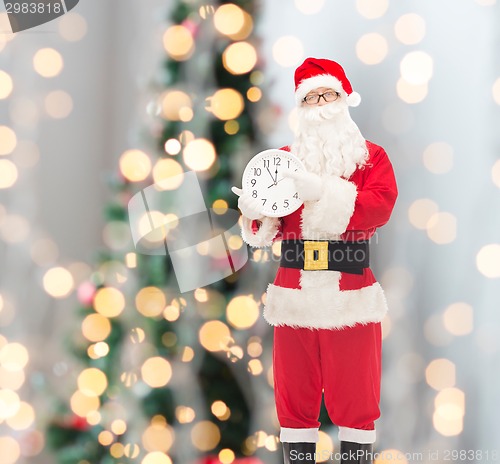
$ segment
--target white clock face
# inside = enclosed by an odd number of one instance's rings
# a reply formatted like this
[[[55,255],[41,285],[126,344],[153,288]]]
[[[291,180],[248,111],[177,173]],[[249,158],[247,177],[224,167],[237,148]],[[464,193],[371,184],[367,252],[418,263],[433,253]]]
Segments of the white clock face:
[[[271,149],[262,152],[254,156],[247,165],[243,173],[242,186],[244,192],[249,194],[260,201],[262,205],[261,213],[266,216],[275,217],[280,217],[288,215],[295,211],[301,206],[303,202],[299,197],[293,179],[283,176],[284,170],[299,171],[305,170],[301,161],[295,155],[283,150]]]

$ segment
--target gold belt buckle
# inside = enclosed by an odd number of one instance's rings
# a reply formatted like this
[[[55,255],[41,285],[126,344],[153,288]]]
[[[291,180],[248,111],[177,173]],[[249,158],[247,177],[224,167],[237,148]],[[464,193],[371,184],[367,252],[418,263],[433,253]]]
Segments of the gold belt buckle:
[[[304,241],[304,250],[305,254],[304,261],[304,270],[328,270],[328,241]]]

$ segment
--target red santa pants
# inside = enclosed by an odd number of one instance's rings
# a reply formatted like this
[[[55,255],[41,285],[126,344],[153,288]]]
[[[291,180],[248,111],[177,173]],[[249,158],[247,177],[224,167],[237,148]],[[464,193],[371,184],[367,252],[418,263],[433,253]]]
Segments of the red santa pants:
[[[317,442],[320,423],[318,419],[323,391],[326,408],[333,423],[339,426],[339,440],[361,443],[375,443],[374,421],[380,416],[379,404],[380,396],[381,361],[381,323],[370,323],[341,329],[322,329],[294,328],[287,326],[275,326],[274,331],[273,364],[276,407],[281,430],[280,438],[282,442]]]

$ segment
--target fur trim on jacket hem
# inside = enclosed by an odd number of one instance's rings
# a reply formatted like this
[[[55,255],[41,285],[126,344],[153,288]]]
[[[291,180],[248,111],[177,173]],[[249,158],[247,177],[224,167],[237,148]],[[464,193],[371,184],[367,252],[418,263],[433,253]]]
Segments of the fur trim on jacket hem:
[[[244,241],[250,246],[259,248],[273,245],[272,244],[279,231],[280,223],[279,218],[269,217],[263,217],[261,221],[261,226],[254,234],[252,227],[253,220],[252,220],[242,215],[242,222],[241,235]]]

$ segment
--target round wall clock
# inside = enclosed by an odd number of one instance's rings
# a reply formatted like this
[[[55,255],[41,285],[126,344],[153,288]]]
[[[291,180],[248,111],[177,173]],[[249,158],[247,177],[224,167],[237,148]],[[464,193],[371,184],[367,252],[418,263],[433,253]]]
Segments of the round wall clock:
[[[303,203],[296,190],[294,180],[291,178],[282,176],[285,170],[297,171],[306,169],[298,157],[286,151],[277,149],[270,149],[259,153],[252,158],[248,163],[244,171],[242,179],[242,188],[244,192],[249,194],[254,198],[259,199],[262,203],[261,213],[266,216],[273,217],[282,217],[290,214],[298,209]]]

